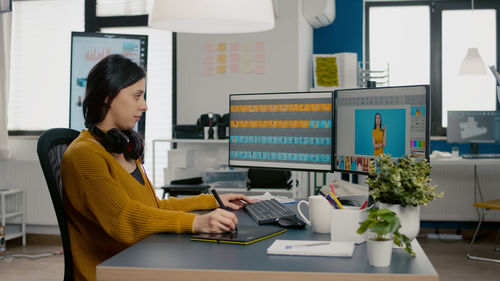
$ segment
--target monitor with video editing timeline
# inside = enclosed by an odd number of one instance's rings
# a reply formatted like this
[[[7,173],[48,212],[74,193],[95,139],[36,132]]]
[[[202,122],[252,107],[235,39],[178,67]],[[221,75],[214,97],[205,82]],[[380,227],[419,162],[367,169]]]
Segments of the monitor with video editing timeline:
[[[332,134],[333,116],[332,112],[333,106],[333,92],[289,92],[281,93],[232,94],[229,96],[230,116],[229,141],[229,166],[236,167],[248,167],[295,170],[322,171],[332,171]]]
[[[334,135],[335,155],[334,171],[368,174],[369,163],[382,153],[390,154],[392,159],[397,159],[405,155],[412,155],[419,159],[429,159],[429,132],[430,126],[429,109],[430,97],[428,85],[419,85],[415,86],[407,86],[372,88],[345,89],[335,91],[334,116],[336,126]]]

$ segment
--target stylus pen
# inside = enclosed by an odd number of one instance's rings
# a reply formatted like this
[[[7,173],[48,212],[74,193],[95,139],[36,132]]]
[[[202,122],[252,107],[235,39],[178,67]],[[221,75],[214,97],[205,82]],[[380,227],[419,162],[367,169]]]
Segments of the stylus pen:
[[[223,203],[219,196],[214,187],[210,187],[209,189],[212,193],[214,196],[216,200],[219,205],[220,208],[227,210],[226,206]],[[237,227],[235,225],[235,231],[237,231]]]
[[[331,243],[329,242],[325,242],[321,243],[317,243],[307,244],[289,245],[286,245],[285,248],[286,249],[296,248],[303,247],[320,246],[321,245],[328,245]]]
[[[226,209],[226,208],[219,196],[214,187],[210,187],[209,190],[210,191],[211,191],[214,196],[216,200],[219,205],[220,208],[225,209]]]

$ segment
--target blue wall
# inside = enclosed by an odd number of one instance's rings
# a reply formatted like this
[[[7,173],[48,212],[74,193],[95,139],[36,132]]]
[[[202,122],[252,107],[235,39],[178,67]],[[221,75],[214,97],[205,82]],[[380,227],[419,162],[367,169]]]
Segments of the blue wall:
[[[313,54],[329,54],[343,52],[356,52],[358,55],[358,61],[362,61],[362,51],[363,9],[363,0],[335,0],[335,18],[332,24],[328,26],[314,30],[313,37]]]

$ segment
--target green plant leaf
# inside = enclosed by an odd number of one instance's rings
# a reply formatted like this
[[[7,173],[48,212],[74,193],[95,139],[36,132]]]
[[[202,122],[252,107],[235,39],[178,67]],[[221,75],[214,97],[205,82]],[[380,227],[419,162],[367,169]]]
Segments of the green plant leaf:
[[[392,235],[393,242],[399,247],[404,248],[409,254],[415,255],[411,247],[411,241],[404,235],[398,232],[401,227],[400,221],[395,212],[387,209],[372,208],[368,210],[368,214],[367,219],[360,223],[360,227],[358,228],[357,233],[362,234],[368,229],[369,229],[376,234],[375,240],[384,240],[386,236]]]

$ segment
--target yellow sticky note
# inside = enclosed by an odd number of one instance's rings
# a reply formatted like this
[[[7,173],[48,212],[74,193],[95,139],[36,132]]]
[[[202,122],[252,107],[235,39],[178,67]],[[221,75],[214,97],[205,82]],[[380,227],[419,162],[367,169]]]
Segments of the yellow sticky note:
[[[253,58],[252,59],[252,54],[250,53],[242,53],[241,56],[241,62],[248,63],[252,62]]]
[[[224,65],[218,65],[217,68],[217,73],[220,74],[225,74],[226,72],[226,66]]]
[[[217,57],[217,63],[224,64],[226,63],[226,55],[224,54],[219,54]]]
[[[242,64],[241,65],[241,72],[245,73],[249,73],[253,71],[252,66],[252,64],[248,63],[244,63]]]
[[[222,51],[220,52],[226,51],[227,47],[227,44],[225,43],[218,43],[217,47],[217,51]]]
[[[252,51],[253,49],[253,44],[248,42],[244,43],[243,43],[241,47],[242,50],[245,51]]]

